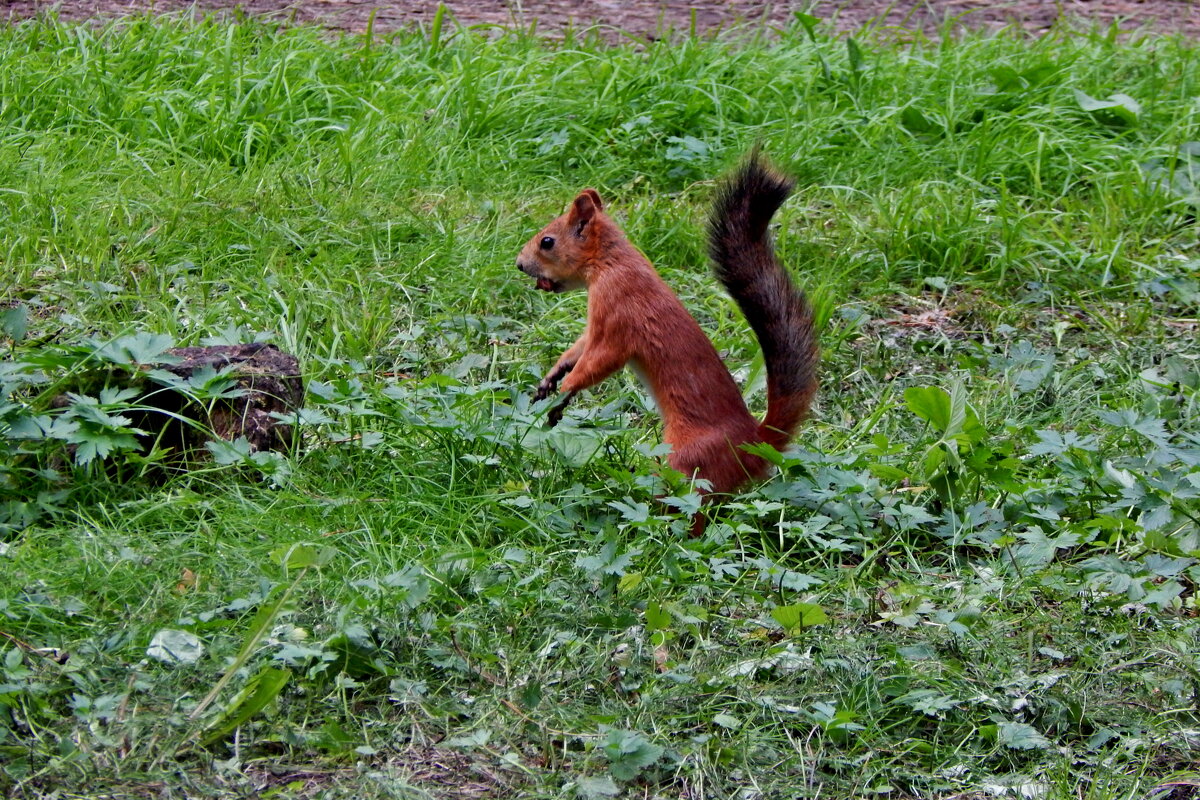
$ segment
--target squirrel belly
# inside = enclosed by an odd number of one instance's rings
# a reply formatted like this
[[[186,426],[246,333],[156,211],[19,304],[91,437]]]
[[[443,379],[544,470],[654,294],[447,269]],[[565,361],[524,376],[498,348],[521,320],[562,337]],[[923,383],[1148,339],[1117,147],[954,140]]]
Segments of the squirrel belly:
[[[727,493],[768,473],[766,461],[743,450],[745,444],[766,442],[782,448],[806,415],[816,390],[817,347],[810,304],[776,259],[767,228],[771,218],[790,193],[792,182],[762,165],[756,153],[720,189],[709,223],[709,249],[716,275],[739,306],[759,341],[767,368],[768,410],[761,424],[749,413],[738,387],[707,336],[647,260],[604,212],[599,194],[589,188],[578,195],[567,212],[550,223],[526,244],[517,258],[518,269],[535,279],[537,288],[555,293],[584,287],[588,293],[586,327],[580,339],[564,353],[538,386],[536,398],[545,398],[558,388],[564,397],[549,417],[553,425],[575,393],[598,383],[628,363],[649,388],[664,420],[664,441],[673,448],[667,461],[674,470],[707,482],[707,493]],[[703,531],[703,518],[698,516],[692,533]]]

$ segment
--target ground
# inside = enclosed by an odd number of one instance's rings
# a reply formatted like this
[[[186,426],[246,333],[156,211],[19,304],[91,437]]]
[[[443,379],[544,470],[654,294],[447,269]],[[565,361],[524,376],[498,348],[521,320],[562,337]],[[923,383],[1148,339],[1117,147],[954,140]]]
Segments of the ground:
[[[1039,36],[1056,7],[1028,4],[1029,35],[945,36],[910,46],[904,26],[861,37],[778,35],[608,46],[617,29],[559,46],[526,36],[459,35],[453,22],[391,39],[286,26],[287,9],[261,24],[0,24],[0,663],[0,797],[474,799],[773,798],[1200,800],[1200,518],[1200,165],[1197,40],[1086,33]],[[634,379],[613,376],[548,431],[531,387],[584,326],[586,298],[537,293],[512,265],[518,248],[583,186],[597,187],[762,408],[760,347],[705,268],[703,223],[717,177],[757,142],[799,182],[776,227],[780,257],[811,294],[823,345],[820,405],[773,479],[726,503],[704,538],[686,537],[687,485],[659,474],[659,417]],[[298,356],[311,386],[300,450],[289,458],[213,442],[213,459],[184,474],[133,435],[147,403],[120,389],[167,346],[268,341]],[[368,6],[310,2],[294,12],[352,31],[363,24]],[[179,387],[209,408],[233,391],[218,373]],[[656,11],[622,2],[611,23],[653,31]],[[752,6],[725,6],[695,16],[707,32]],[[1173,11],[1161,28],[1184,29],[1189,4],[1124,6]],[[966,6],[926,2],[910,24]],[[60,14],[84,19],[99,6],[66,3]],[[1080,5],[1098,25],[1117,5]],[[0,0],[0,17],[33,7]]]
[[[1035,33],[1048,29],[1062,15],[1106,25],[1116,21],[1124,28],[1150,27],[1162,31],[1200,35],[1200,8],[1191,0],[1011,0],[1002,3],[985,0],[865,0],[861,2],[749,2],[745,0],[695,0],[688,2],[589,0],[536,0],[512,2],[505,0],[458,0],[444,4],[462,24],[537,24],[540,30],[559,30],[569,24],[582,25],[595,22],[640,35],[654,35],[663,29],[686,30],[694,23],[697,29],[707,31],[765,17],[774,23],[785,21],[794,11],[807,10],[823,19],[833,19],[841,30],[854,30],[871,23],[932,31],[945,19],[956,19],[965,24],[998,27],[1016,22]],[[252,14],[323,24],[335,29],[356,32],[365,31],[373,15],[377,32],[431,23],[440,4],[431,0],[241,0],[3,0],[0,13],[11,19],[20,19],[54,7],[62,17],[73,19],[134,13],[147,9],[162,11],[191,9],[227,12],[238,7]]]

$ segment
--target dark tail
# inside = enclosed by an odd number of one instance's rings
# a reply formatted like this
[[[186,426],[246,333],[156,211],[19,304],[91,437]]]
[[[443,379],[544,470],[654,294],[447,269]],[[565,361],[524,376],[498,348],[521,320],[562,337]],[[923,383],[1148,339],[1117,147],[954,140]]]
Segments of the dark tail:
[[[777,262],[768,231],[770,220],[791,192],[794,182],[762,165],[756,150],[739,170],[730,177],[720,189],[710,218],[709,251],[717,277],[738,304],[760,343],[767,371],[768,409],[759,431],[764,441],[782,449],[807,414],[817,386],[818,348],[814,330],[812,311],[805,294],[793,284],[785,269]]]

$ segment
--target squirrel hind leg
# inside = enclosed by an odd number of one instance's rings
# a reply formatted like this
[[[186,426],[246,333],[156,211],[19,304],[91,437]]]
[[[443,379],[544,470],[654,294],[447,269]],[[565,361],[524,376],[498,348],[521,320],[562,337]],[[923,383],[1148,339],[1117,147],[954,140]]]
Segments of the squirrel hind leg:
[[[739,444],[733,444],[725,436],[715,436],[693,441],[681,446],[670,454],[668,462],[673,469],[685,475],[708,481],[709,487],[701,492],[707,503],[712,494],[722,495],[732,492],[749,482],[763,478],[769,473],[770,465],[760,457],[743,451]]]
[[[687,476],[707,481],[707,488],[697,488],[704,504],[708,505],[723,496],[735,491],[749,482],[766,477],[770,471],[770,464],[760,457],[746,452],[723,435],[716,435],[691,441],[676,448],[667,459],[673,469]],[[701,536],[707,527],[708,517],[702,509],[692,516],[690,534],[693,538]],[[746,441],[762,441],[755,437]]]

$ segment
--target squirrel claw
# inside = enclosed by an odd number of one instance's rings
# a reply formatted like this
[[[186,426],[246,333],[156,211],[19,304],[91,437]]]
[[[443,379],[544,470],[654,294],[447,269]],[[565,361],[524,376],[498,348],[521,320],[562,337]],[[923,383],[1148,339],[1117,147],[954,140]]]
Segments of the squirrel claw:
[[[574,396],[575,392],[569,392],[564,395],[561,401],[554,405],[548,412],[546,427],[553,428],[562,420],[565,410]]]

